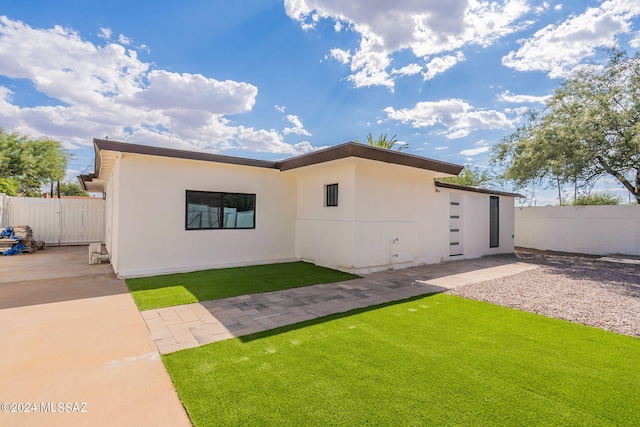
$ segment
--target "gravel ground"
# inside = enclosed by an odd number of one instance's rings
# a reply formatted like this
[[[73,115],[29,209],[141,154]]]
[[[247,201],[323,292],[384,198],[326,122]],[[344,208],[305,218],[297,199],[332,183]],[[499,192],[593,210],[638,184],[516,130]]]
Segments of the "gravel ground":
[[[562,319],[640,338],[640,260],[635,264],[609,262],[586,256],[561,254],[553,254],[519,249],[514,255],[521,261],[540,265],[539,268],[499,279],[462,286],[451,290],[447,293],[472,299],[479,300],[555,318]]]

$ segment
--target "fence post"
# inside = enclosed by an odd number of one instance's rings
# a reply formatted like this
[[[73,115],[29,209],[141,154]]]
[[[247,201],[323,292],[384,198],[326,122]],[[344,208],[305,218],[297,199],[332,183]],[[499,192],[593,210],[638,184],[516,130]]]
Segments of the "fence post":
[[[58,246],[61,246],[63,227],[63,211],[62,213],[63,206],[61,202],[61,199],[58,195],[58,213],[59,217],[58,234]]]
[[[6,195],[2,193],[0,193],[0,227],[4,228],[4,218],[6,207],[5,207],[7,200],[8,200]]]

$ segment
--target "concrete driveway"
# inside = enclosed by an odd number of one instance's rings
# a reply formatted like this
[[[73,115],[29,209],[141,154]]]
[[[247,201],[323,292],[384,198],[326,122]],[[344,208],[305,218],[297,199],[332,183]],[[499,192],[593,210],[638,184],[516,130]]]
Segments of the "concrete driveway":
[[[0,402],[2,406],[0,425],[23,426],[86,426],[187,426],[191,425],[142,318],[122,281],[116,278],[109,265],[88,265],[88,247],[50,247],[30,255],[0,256]]]

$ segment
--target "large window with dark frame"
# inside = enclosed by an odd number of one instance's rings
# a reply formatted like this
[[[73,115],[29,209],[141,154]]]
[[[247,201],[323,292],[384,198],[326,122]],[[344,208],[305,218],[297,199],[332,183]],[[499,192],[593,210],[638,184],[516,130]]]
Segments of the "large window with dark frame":
[[[334,207],[338,206],[338,184],[337,183],[333,184],[325,185],[325,206],[330,207]]]
[[[185,230],[220,229],[251,229],[255,228],[255,216],[256,194],[195,191],[186,190],[186,203]]]

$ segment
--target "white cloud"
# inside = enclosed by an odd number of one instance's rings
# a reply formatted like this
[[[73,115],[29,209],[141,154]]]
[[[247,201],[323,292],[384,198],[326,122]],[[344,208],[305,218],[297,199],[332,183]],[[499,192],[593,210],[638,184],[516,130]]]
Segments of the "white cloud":
[[[631,19],[640,15],[640,2],[629,0],[611,0],[601,3],[599,7],[590,7],[582,14],[572,16],[560,24],[547,26],[536,32],[530,39],[521,41],[521,47],[517,52],[511,51],[501,60],[504,65],[520,71],[539,71],[546,72],[552,78],[559,78],[566,77],[584,58],[592,56],[599,47],[614,47],[618,44],[616,38],[618,34],[631,32]]]
[[[385,86],[393,88],[394,83],[385,69],[390,65],[391,60],[382,43],[381,38],[372,33],[361,41],[361,49],[357,51],[351,58],[351,71],[354,73],[347,78],[352,81],[356,87],[381,86]]]
[[[285,142],[279,132],[235,125],[226,116],[252,110],[259,90],[248,82],[220,81],[197,74],[178,73],[161,70],[151,70],[151,65],[139,60],[135,51],[113,41],[99,46],[84,40],[74,30],[58,26],[48,29],[34,29],[21,22],[0,17],[0,75],[13,79],[26,79],[32,82],[36,91],[49,97],[47,104],[26,107],[14,104],[10,88],[0,86],[0,126],[28,135],[47,135],[63,141],[67,147],[91,144],[91,138],[109,135],[109,139],[194,150],[219,151],[237,148],[292,154],[298,154],[312,150],[309,144],[292,145]],[[111,30],[101,28],[101,38],[111,38]]]
[[[282,113],[284,113],[286,109],[286,107],[285,106],[275,105],[274,104],[274,108],[278,111]]]
[[[539,5],[534,8],[535,13],[539,14],[549,9],[550,5],[548,2],[544,2],[540,5]]]
[[[410,123],[414,128],[441,125],[448,129],[444,134],[447,138],[452,139],[465,137],[475,130],[486,129],[507,129],[513,127],[513,121],[507,118],[504,113],[493,110],[482,110],[476,109],[466,102],[459,99],[447,99],[434,102],[418,102],[414,108],[397,110],[392,107],[388,107],[384,109],[390,119],[400,121],[405,124]]]
[[[504,102],[515,103],[519,104],[526,103],[536,103],[545,104],[551,97],[551,95],[542,96],[524,95],[516,95],[511,93],[511,92],[507,90],[498,95],[498,100]]]
[[[238,148],[249,151],[283,153],[299,153],[308,152],[313,150],[309,144],[305,145],[302,150],[284,142],[281,135],[276,130],[269,130],[239,127],[238,138]]]
[[[283,131],[284,134],[298,134],[308,136],[312,136],[304,127],[299,117],[295,115],[287,115],[286,118],[295,126],[285,128]]]
[[[524,24],[516,22],[531,9],[525,0],[507,0],[487,2],[480,0],[452,0],[444,2],[439,0],[395,0],[392,8],[388,1],[352,0],[285,0],[285,9],[288,16],[299,21],[303,29],[313,29],[320,19],[328,19],[343,23],[340,28],[346,27],[360,35],[360,45],[351,58],[351,79],[356,87],[379,85],[393,88],[393,76],[386,71],[391,63],[390,54],[407,48],[420,59],[458,50],[464,46],[473,44],[487,46],[499,39],[518,30]]]
[[[437,57],[431,60],[427,65],[427,72],[423,73],[424,81],[429,80],[441,73],[452,67],[459,62],[463,61],[465,59],[462,52],[458,52],[455,56],[451,55],[447,55],[442,57]]]
[[[422,71],[423,67],[417,64],[413,63],[412,63],[398,70],[394,69],[392,70],[392,74],[407,75],[414,75],[419,73]]]
[[[97,36],[105,40],[110,40],[112,35],[112,30],[108,28],[100,28],[100,34]]]
[[[637,32],[635,36],[629,43],[629,44],[632,48],[639,49],[640,47],[640,32]]]
[[[469,149],[464,150],[460,151],[460,154],[466,156],[474,156],[488,152],[491,148],[491,146],[487,144],[487,142],[483,140],[484,141],[480,141],[475,144],[477,148]]]
[[[346,64],[350,62],[351,55],[349,50],[342,50],[338,48],[330,49],[330,53],[326,58],[330,57],[342,63],[342,64]]]
[[[521,107],[511,108],[505,108],[504,111],[505,113],[517,116],[518,117],[514,122],[514,123],[524,121],[526,120],[526,116],[525,118],[527,112],[531,111],[531,108],[526,106],[519,106]]]
[[[153,109],[177,109],[200,110],[215,114],[235,114],[250,111],[254,105],[258,90],[255,86],[243,82],[227,81],[222,82],[196,74],[181,74],[158,70],[153,70],[146,74],[148,85],[133,95],[131,102],[135,104],[141,104]]]
[[[133,41],[129,38],[121,34],[120,34],[118,38],[119,43],[123,44],[124,45],[130,45],[132,42]]]

